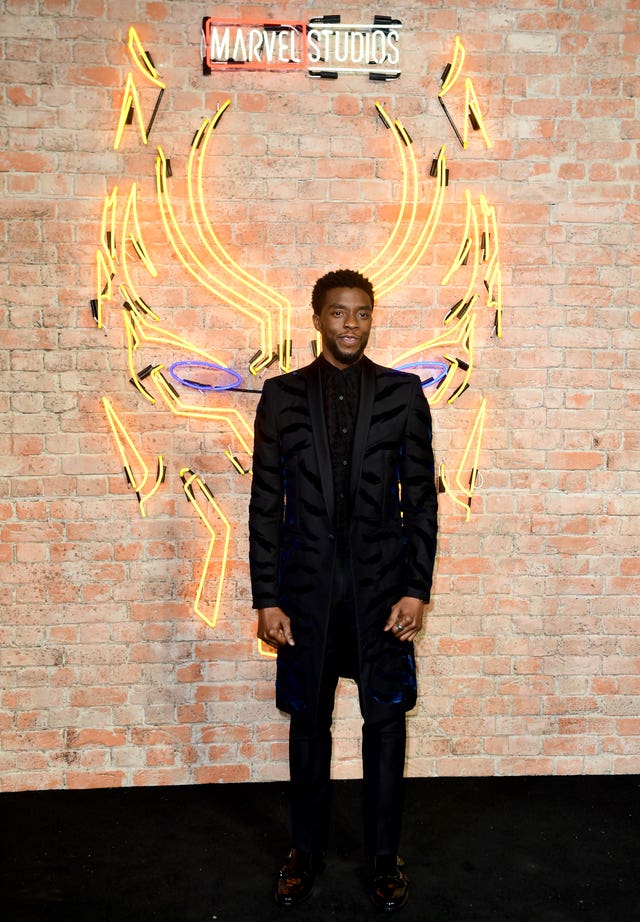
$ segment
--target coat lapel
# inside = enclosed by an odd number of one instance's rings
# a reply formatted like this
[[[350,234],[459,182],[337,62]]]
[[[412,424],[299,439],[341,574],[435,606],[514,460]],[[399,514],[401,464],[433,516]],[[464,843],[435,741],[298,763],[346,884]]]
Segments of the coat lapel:
[[[350,483],[351,509],[355,510],[355,503],[361,475],[365,448],[369,431],[375,392],[376,380],[374,364],[365,356],[362,360],[362,373],[360,397],[355,427],[351,464]]]
[[[323,494],[329,518],[333,521],[334,511],[334,496],[332,467],[323,404],[319,362],[315,361],[305,369],[307,381],[307,392],[313,439],[317,457]]]

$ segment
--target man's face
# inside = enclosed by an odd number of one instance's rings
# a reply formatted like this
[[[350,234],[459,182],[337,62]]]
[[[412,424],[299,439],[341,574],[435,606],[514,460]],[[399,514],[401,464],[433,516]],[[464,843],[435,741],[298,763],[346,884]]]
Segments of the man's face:
[[[366,292],[358,288],[341,287],[328,290],[319,315],[313,313],[314,328],[322,334],[322,353],[326,360],[337,367],[343,369],[355,363],[363,354],[368,341],[372,322],[372,306],[370,298]]]

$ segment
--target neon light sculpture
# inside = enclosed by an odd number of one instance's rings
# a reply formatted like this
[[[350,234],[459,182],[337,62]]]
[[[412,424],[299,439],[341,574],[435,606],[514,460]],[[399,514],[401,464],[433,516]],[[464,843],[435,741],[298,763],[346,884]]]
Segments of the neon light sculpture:
[[[202,406],[188,402],[167,377],[167,371],[177,385],[224,402],[226,392],[241,384],[241,376],[217,356],[171,329],[142,297],[132,276],[131,259],[137,260],[151,280],[159,274],[145,241],[138,213],[138,186],[134,181],[125,197],[115,187],[104,199],[99,249],[96,253],[96,297],[90,303],[98,328],[104,327],[104,303],[113,300],[116,283],[125,304],[121,315],[131,384],[147,403],[170,410],[177,417],[222,423],[233,441],[222,450],[239,475],[251,473],[252,427],[241,411],[228,405]],[[189,236],[179,223],[170,194],[171,167],[162,147],[158,147],[155,172],[157,207],[170,249],[190,276],[217,300],[236,310],[256,326],[260,348],[249,362],[249,371],[256,376],[277,360],[282,371],[291,369],[291,305],[287,298],[236,262],[214,229],[205,198],[206,157],[215,132],[231,103],[227,100],[197,128],[189,149],[186,177],[190,223],[196,234]],[[487,306],[495,310],[494,329],[499,338],[502,334],[502,279],[496,211],[483,194],[476,203],[470,189],[465,190],[465,216],[458,247],[441,281],[445,287],[467,272],[465,292],[443,318],[443,331],[426,337],[402,351],[392,364],[418,372],[431,405],[454,406],[470,387],[474,366],[474,341],[480,298],[478,287],[484,286]],[[419,171],[412,139],[399,118],[392,118],[378,101],[375,112],[391,135],[401,179],[401,192],[396,217],[386,242],[360,270],[371,278],[378,301],[399,287],[424,259],[442,219],[449,174],[444,145],[433,162],[429,174],[435,181],[429,207],[421,201]],[[194,611],[212,628],[219,618],[232,525],[203,479],[187,466],[179,470],[185,495],[210,535],[195,596]],[[130,486],[135,490],[142,517],[165,481],[166,468],[162,455],[157,456],[156,477],[106,395],[103,407]],[[453,478],[443,460],[439,465],[440,489],[469,520],[476,483],[487,401],[482,399]],[[126,127],[135,117],[142,142],[146,144],[165,86],[133,27],[128,34],[128,53],[138,72],[160,91],[148,126],[143,123],[139,92],[132,73],[127,74],[114,145],[118,149]],[[468,123],[481,134],[487,147],[491,147],[473,82],[465,77],[464,132],[460,133],[443,101],[461,81],[467,51],[456,35],[452,61],[443,72],[438,99],[463,148],[467,146]],[[172,362],[166,371],[163,360],[140,367],[139,356],[145,346],[186,353],[185,359]],[[224,383],[208,384],[200,380],[198,370],[221,377]],[[207,585],[217,579],[214,601],[206,601]],[[260,642],[259,654],[273,657],[274,652]],[[220,558],[213,558],[216,541],[222,548]],[[319,335],[312,345],[321,351]],[[195,380],[187,376],[190,369],[196,370]]]

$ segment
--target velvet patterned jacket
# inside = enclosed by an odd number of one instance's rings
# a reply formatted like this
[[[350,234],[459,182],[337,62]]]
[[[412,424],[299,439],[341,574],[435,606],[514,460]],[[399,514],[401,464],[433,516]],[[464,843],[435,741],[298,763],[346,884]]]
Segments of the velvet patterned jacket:
[[[382,630],[393,604],[405,595],[429,601],[436,547],[437,501],[429,408],[418,377],[377,365],[363,356],[362,384],[351,460],[349,556],[356,609],[359,666],[358,683],[362,714],[375,721],[415,706],[417,686],[413,646]],[[332,576],[337,550],[334,522],[335,509],[332,472],[323,406],[319,366],[317,361],[307,367],[266,381],[256,414],[253,471],[249,522],[252,593],[254,608],[278,606],[289,616],[296,645],[279,648],[276,683],[276,705],[286,712],[316,713],[331,600]]]

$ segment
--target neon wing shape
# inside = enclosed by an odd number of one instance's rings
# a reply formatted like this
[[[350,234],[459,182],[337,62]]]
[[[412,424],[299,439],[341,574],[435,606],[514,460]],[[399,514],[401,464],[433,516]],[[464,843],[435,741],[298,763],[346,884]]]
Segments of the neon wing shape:
[[[208,487],[201,477],[186,467],[180,473],[185,494],[209,532],[210,537],[193,607],[196,614],[212,628],[216,626],[221,602],[228,557],[231,527]],[[223,542],[215,601],[212,608],[204,602],[203,596],[206,585],[211,576],[213,550],[216,540],[216,528],[211,519],[214,514],[222,525]],[[198,488],[200,496],[196,496],[194,486]]]
[[[465,496],[464,500],[457,495],[448,483],[445,464],[441,462],[439,470],[440,486],[441,492],[445,492],[455,504],[465,509],[466,520],[469,521],[471,510],[471,503],[477,481],[479,453],[481,446],[486,409],[486,399],[483,399],[477,414],[459,466],[456,474],[455,481],[458,491]],[[463,474],[467,474],[467,483],[462,481]]]
[[[290,330],[291,320],[291,303],[274,289],[262,282],[237,263],[223,245],[211,225],[204,195],[204,165],[209,141],[222,116],[230,105],[229,99],[218,110],[213,118],[205,119],[194,137],[190,152],[187,173],[189,199],[192,218],[201,241],[214,261],[231,276],[234,283],[246,286],[256,295],[278,310],[278,354],[280,367],[284,371],[289,371],[291,366]],[[266,350],[269,354],[268,358],[262,357],[256,362],[251,362],[251,370],[256,372],[261,370],[270,359],[273,342],[270,310],[263,309],[268,330]],[[259,306],[249,301],[258,310],[262,310]]]
[[[155,482],[145,494],[145,487],[150,476],[149,468],[134,443],[108,398],[105,395],[102,399],[104,409],[121,458],[128,482],[135,492],[139,503],[141,515],[146,518],[146,504],[156,493],[164,481],[166,468],[162,455],[157,455],[157,469]],[[137,477],[133,470],[134,460],[141,473]]]

